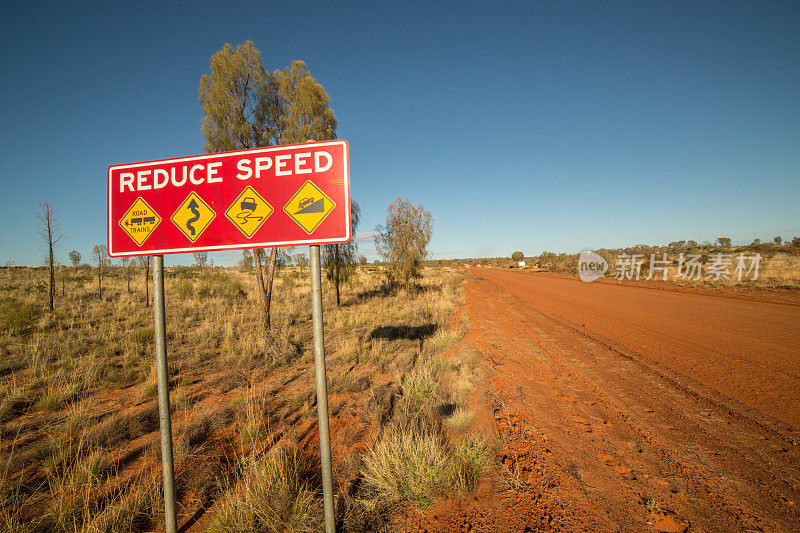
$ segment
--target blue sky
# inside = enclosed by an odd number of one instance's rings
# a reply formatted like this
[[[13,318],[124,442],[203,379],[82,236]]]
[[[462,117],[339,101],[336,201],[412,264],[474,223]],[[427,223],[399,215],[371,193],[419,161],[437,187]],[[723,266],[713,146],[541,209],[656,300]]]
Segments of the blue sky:
[[[212,54],[224,44],[254,41],[270,71],[303,59],[331,96],[340,135],[351,143],[352,194],[362,207],[362,232],[382,222],[387,207],[397,195],[425,205],[434,217],[433,258],[508,255],[517,248],[532,256],[544,250],[563,251],[730,236],[737,242],[800,235],[800,9],[798,2],[648,3],[583,2],[423,3],[256,3],[216,2],[59,3],[11,2],[4,6],[0,29],[3,81],[0,85],[0,185],[0,263],[39,264],[45,252],[33,224],[38,201],[48,199],[56,210],[64,235],[58,250],[62,262],[73,248],[88,258],[92,245],[105,242],[105,169],[111,164],[195,154],[203,151],[198,85]],[[213,253],[216,264],[233,264],[239,253]],[[170,256],[166,264],[189,260]],[[360,246],[372,258],[369,242]]]

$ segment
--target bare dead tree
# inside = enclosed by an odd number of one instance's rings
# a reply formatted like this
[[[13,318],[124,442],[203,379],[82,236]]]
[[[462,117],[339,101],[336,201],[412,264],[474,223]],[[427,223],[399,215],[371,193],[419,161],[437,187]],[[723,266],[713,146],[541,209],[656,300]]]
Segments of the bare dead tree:
[[[55,288],[55,278],[54,249],[59,240],[64,236],[59,233],[60,227],[55,219],[55,213],[51,205],[47,201],[39,202],[40,211],[36,215],[37,223],[39,234],[46,243],[48,250],[49,284],[49,311],[53,312],[54,308]]]

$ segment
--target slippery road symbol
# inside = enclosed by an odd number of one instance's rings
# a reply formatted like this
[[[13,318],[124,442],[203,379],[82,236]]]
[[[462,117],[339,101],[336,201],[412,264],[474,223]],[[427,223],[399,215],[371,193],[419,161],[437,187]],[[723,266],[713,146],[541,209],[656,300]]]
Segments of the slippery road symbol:
[[[198,209],[199,206],[193,198],[187,207],[193,214],[193,216],[187,220],[185,225],[190,232],[192,236],[195,236],[195,230],[194,225],[193,227],[194,222],[198,221],[200,217],[200,213]]]
[[[240,231],[248,238],[251,238],[270,216],[273,211],[272,207],[257,191],[248,185],[231,204],[228,208],[225,213],[227,217],[235,226]]]
[[[240,220],[239,224],[245,225],[250,220],[260,221],[264,218],[257,216],[253,213],[258,206],[255,199],[251,197],[245,197],[240,203],[240,207],[241,211],[235,217]]]

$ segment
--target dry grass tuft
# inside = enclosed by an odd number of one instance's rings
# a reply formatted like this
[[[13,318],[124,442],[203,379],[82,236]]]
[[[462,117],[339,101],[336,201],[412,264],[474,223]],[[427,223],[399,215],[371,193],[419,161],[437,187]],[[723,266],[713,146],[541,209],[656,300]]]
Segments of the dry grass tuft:
[[[429,507],[440,492],[446,488],[450,477],[448,456],[439,436],[429,432],[421,433],[395,428],[386,432],[377,444],[364,459],[362,471],[363,480],[368,491],[378,498],[393,503],[409,503],[421,509]]]
[[[234,485],[217,505],[218,510],[207,531],[214,533],[251,531],[278,532],[313,532],[321,529],[322,507],[321,497],[308,485],[309,465],[296,453],[281,449],[263,458],[249,460],[244,463]]]

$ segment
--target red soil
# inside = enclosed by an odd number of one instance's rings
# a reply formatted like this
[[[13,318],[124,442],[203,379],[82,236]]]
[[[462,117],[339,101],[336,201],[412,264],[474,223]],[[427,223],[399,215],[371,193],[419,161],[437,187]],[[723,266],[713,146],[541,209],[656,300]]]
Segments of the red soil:
[[[476,268],[467,289],[466,312],[472,328],[466,340],[485,356],[493,370],[488,382],[496,397],[490,418],[477,423],[491,424],[500,436],[500,475],[468,498],[443,501],[425,513],[408,513],[403,527],[408,531],[800,531],[800,307],[785,297],[771,299],[768,291],[716,295],[691,291],[652,290],[638,286],[583,282],[557,277]]]

